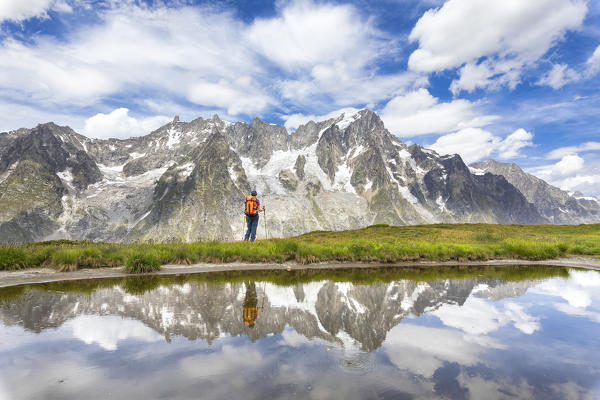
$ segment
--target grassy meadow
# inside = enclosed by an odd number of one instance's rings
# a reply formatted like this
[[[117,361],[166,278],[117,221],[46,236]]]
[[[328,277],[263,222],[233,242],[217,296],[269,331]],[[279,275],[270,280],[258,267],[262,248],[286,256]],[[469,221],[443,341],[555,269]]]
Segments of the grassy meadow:
[[[396,263],[405,261],[428,260],[441,261],[458,260],[521,259],[538,260],[577,255],[600,256],[600,224],[572,226],[568,225],[506,225],[484,224],[437,224],[433,225],[401,226],[374,225],[363,229],[348,231],[317,231],[290,238],[261,240],[253,242],[139,243],[120,244],[84,241],[52,241],[18,245],[0,245],[0,270],[11,270],[40,267],[50,267],[65,271],[89,268],[123,266],[126,272],[135,273],[150,272],[159,269],[161,264],[182,264],[244,262],[253,263],[268,262],[272,263],[293,262],[304,264],[332,261],[339,262],[369,262]]]

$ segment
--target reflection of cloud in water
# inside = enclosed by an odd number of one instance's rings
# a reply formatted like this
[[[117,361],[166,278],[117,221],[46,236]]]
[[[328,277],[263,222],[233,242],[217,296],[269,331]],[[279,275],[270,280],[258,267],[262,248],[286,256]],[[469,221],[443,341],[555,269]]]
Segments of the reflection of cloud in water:
[[[552,390],[558,394],[560,394],[560,399],[575,400],[597,400],[598,391],[596,390],[590,391],[573,382],[568,382],[563,384],[555,384],[551,385]]]
[[[116,316],[101,316],[84,315],[76,318],[66,323],[72,328],[73,336],[88,344],[96,343],[104,349],[113,351],[117,349],[117,345],[120,340],[133,339],[146,342],[156,342],[164,339],[159,334],[139,321],[131,319],[126,319]]]
[[[39,339],[38,335],[31,332],[25,331],[20,327],[12,326],[2,326],[0,322],[0,352],[10,351],[14,349],[17,345],[20,346],[36,343]],[[55,333],[57,331],[47,330],[44,334],[45,341],[58,340],[64,339]],[[1,397],[0,400],[4,400]]]
[[[458,381],[462,387],[468,388],[469,394],[469,398],[474,399],[530,399],[534,398],[534,392],[532,387],[521,377],[517,383],[506,378],[498,377],[494,380],[487,379],[477,375],[473,377],[463,372],[458,377]]]
[[[220,352],[215,352],[207,355],[205,354],[197,355],[185,358],[180,361],[181,372],[187,377],[195,379],[213,377],[226,374],[230,374],[235,371],[242,371],[247,368],[260,368],[264,361],[262,355],[259,351],[245,347],[234,347],[230,345],[223,345]]]
[[[486,334],[496,330],[503,326],[511,323],[518,329],[526,334],[531,334],[540,328],[539,319],[529,315],[524,311],[522,306],[513,302],[509,302],[495,305],[486,300],[479,298],[471,297],[461,306],[454,304],[445,304],[431,313],[439,318],[447,326],[463,330],[465,332],[476,335],[481,334]]]
[[[4,384],[4,376],[1,376],[0,379],[0,400],[9,400],[9,397],[8,392]]]
[[[475,343],[462,333],[454,330],[428,327],[407,324],[397,326],[390,331],[382,347],[392,363],[401,369],[431,378],[436,370],[442,366],[444,362],[456,362],[463,365],[473,365],[480,361],[480,352],[484,350],[484,343],[489,347],[500,347],[491,339],[487,337],[487,344],[483,338],[479,338],[479,343]]]
[[[304,358],[278,360],[277,371],[270,379],[274,384],[284,387],[292,386],[297,388],[295,398],[322,399],[333,399],[354,400],[376,398],[423,398],[423,394],[432,393],[433,385],[430,381],[412,376],[386,364],[377,365],[374,370],[375,374],[362,375],[351,373],[340,368],[340,361],[335,359],[344,353],[342,349],[328,352],[323,348],[315,348],[316,353]],[[291,397],[286,395],[277,398],[286,398]],[[385,392],[386,396],[380,394]]]
[[[62,357],[57,357],[53,355],[41,355],[37,353],[30,353],[15,360],[11,369],[2,373],[2,378],[11,383],[6,389],[8,395],[5,400],[43,398],[86,398],[88,394],[97,398],[93,392],[103,392],[106,397],[108,390],[97,386],[98,382],[102,382],[103,376],[101,369],[93,368],[86,364],[80,355],[72,352],[61,353]]]
[[[555,308],[559,311],[569,315],[579,316],[587,318],[594,322],[600,323],[600,312],[589,311],[584,308],[573,307],[572,305],[563,303],[553,303]]]
[[[313,338],[309,340],[303,335],[300,334],[291,328],[287,327],[281,334],[282,339],[278,343],[279,345],[284,346],[297,347],[309,345],[318,345],[329,344],[329,342],[317,338]]]
[[[553,279],[545,282],[533,289],[532,292],[535,293],[553,296],[559,296],[568,302],[572,307],[585,308],[591,305],[593,299],[600,302],[600,273],[597,271],[587,271],[569,270],[570,279]]]

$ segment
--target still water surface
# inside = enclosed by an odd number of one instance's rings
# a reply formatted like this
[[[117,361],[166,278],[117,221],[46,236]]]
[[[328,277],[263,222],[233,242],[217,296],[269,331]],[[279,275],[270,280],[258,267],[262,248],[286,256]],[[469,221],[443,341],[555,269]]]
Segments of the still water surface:
[[[43,284],[0,289],[0,399],[295,399],[600,399],[600,272],[561,268],[514,268],[504,270],[476,269],[460,272],[438,270],[424,274],[413,271],[349,271],[298,273],[203,274],[161,278],[111,279]]]

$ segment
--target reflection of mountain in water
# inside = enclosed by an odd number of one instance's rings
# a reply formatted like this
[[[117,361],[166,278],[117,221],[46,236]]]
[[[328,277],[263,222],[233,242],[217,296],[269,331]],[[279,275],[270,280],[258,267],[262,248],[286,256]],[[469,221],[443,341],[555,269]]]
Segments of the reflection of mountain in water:
[[[385,339],[388,331],[401,322],[404,317],[412,313],[418,315],[437,309],[443,304],[463,304],[470,295],[496,300],[522,295],[538,281],[507,282],[493,279],[451,279],[426,282],[408,280],[368,285],[322,281],[283,286],[259,282],[251,284],[233,283],[222,284],[200,283],[161,286],[139,295],[129,294],[119,286],[95,290],[90,294],[53,292],[30,288],[19,298],[0,305],[0,320],[7,325],[19,325],[36,332],[61,325],[68,320],[80,315],[118,315],[138,320],[160,333],[168,340],[174,335],[180,335],[192,340],[203,339],[211,343],[216,337],[246,335],[253,341],[272,333],[281,333],[288,324],[306,338],[319,338],[370,351],[378,348]],[[249,287],[257,293],[249,293],[253,306],[258,310],[253,325],[243,319],[248,312]]]

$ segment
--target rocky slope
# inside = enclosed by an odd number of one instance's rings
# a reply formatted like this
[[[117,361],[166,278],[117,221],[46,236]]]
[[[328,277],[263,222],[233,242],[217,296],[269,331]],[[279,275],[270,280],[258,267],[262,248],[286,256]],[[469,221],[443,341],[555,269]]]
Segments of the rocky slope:
[[[523,171],[520,167],[513,163],[503,163],[490,159],[485,161],[477,163],[471,165],[471,171],[476,174],[489,173],[502,176],[522,193],[529,202],[533,203],[539,213],[553,223],[562,224],[595,223],[600,222],[600,201],[592,197],[586,197],[574,195],[555,187],[536,177]]]
[[[238,240],[243,232],[243,196],[252,188],[258,189],[260,201],[267,206],[267,226],[270,236],[288,236],[319,229],[328,230],[353,229],[376,223],[407,224],[442,222],[552,223],[503,175],[472,173],[458,155],[443,156],[417,145],[408,146],[389,133],[378,116],[369,110],[362,111],[321,122],[309,122],[290,134],[284,127],[256,120],[249,124],[240,122],[234,124],[214,118],[182,122],[177,119],[146,136],[124,140],[105,140],[89,139],[71,130],[51,123],[0,134],[0,241],[11,242],[64,238],[115,241],[155,240]]]

